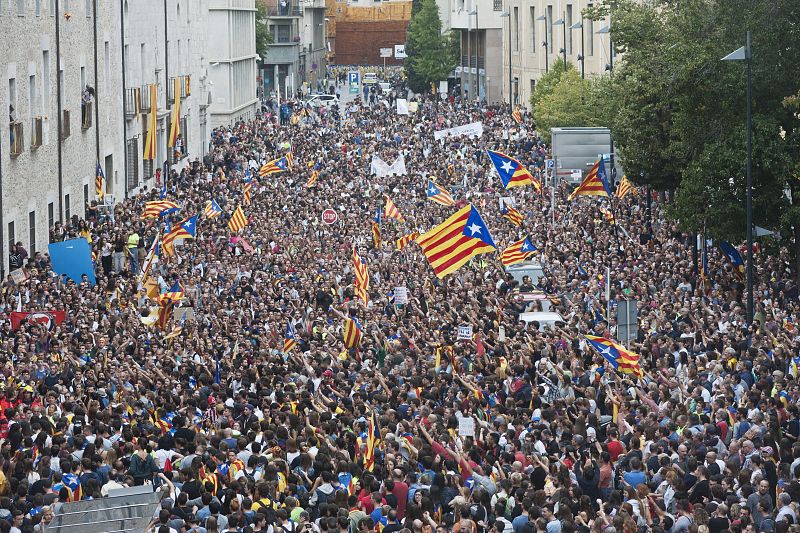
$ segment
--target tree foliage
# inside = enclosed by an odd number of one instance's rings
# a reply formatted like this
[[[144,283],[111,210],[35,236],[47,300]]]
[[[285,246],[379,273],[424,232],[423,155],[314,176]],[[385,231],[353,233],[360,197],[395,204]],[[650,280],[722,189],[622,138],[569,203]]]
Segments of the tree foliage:
[[[442,25],[437,6],[435,0],[419,0],[419,7],[417,12],[413,13],[408,29],[407,34],[405,67],[410,88],[415,92],[424,92],[429,90],[430,84],[445,80],[458,63],[459,49],[457,45],[457,39],[452,33],[442,35]]]
[[[606,0],[584,14],[592,18],[610,13],[612,38],[622,58],[616,62],[607,88],[614,112],[609,115],[616,150],[628,175],[633,181],[676,193],[669,211],[687,231],[701,231],[718,238],[741,240],[745,231],[745,208],[746,70],[744,62],[724,62],[719,59],[744,44],[746,30],[752,31],[754,224],[783,230],[790,235],[800,218],[800,208],[791,206],[784,191],[788,190],[792,198],[800,199],[800,183],[797,179],[800,156],[800,117],[792,107],[800,92],[800,25],[800,3],[795,0],[652,0],[646,3],[634,0]]]
[[[560,81],[565,72],[576,70],[574,66],[571,62],[564,63],[563,59],[558,58],[545,74],[540,77],[536,83],[535,87],[530,97],[530,109],[535,109],[537,102],[546,96],[552,94],[556,86]]]
[[[262,2],[256,2],[256,24],[255,29],[256,53],[261,57],[262,61],[266,60],[269,47],[274,41],[274,37],[268,28],[267,21],[267,11],[266,4]]]
[[[557,79],[552,82],[548,81],[548,86],[538,94],[532,95],[531,100],[536,102],[533,108],[533,116],[538,130],[546,142],[550,141],[550,132],[552,127],[604,127],[609,125],[609,115],[613,104],[608,98],[609,86],[607,77],[582,79],[579,73],[573,68],[569,68]]]

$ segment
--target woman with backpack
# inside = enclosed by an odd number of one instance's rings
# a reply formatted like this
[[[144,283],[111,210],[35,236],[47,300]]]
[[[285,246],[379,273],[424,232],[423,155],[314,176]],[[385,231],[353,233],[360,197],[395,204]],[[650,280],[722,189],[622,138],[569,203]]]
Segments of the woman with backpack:
[[[139,486],[143,485],[147,481],[152,481],[154,475],[160,471],[152,455],[152,449],[147,439],[143,437],[136,442],[136,448],[130,460],[130,466],[128,472],[134,479],[135,485]]]

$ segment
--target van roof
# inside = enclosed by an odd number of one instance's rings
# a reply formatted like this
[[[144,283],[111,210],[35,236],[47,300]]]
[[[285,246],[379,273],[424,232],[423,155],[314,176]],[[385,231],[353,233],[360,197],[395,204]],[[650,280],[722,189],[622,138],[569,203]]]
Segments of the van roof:
[[[519,318],[520,321],[530,322],[534,321],[543,322],[565,322],[564,318],[558,313],[554,312],[523,312],[525,313],[520,313]]]

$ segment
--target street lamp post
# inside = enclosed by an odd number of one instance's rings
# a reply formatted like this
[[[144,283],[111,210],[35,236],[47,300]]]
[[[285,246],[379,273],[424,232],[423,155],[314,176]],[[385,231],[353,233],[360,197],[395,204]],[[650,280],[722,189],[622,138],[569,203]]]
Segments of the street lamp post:
[[[582,20],[575,23],[568,29],[572,30],[580,28],[581,30],[581,53],[577,58],[581,65],[581,75],[582,79],[585,78],[585,66],[584,68],[585,61],[584,44],[585,46],[584,31]]]
[[[512,87],[512,67],[511,63],[512,59],[511,46],[512,46],[511,23],[511,17],[510,11],[506,11],[502,13],[501,12],[500,17],[508,17],[508,86],[508,92],[509,112],[513,112]]]
[[[747,296],[746,309],[748,324],[752,323],[754,314],[753,275],[753,233],[752,210],[752,109],[751,105],[752,95],[752,65],[751,32],[747,30],[746,37],[746,45],[729,54],[722,58],[723,61],[745,61],[747,72],[746,105],[746,125],[747,131],[746,150],[747,154],[746,169],[746,234],[747,246],[746,269]]]
[[[545,71],[548,72],[549,70],[549,61],[548,56],[549,54],[547,38],[546,17],[545,15],[541,15],[535,19],[538,21],[545,21],[544,27],[545,26],[544,30],[543,35],[545,35],[545,39],[542,43],[542,45],[545,49]]]
[[[564,67],[566,73],[567,58],[566,57],[567,53],[566,48],[566,29],[567,29],[565,21],[565,13],[562,18],[555,21],[552,25],[556,26],[560,25],[563,26],[563,46],[560,51],[563,55]]]
[[[474,9],[467,14],[470,16],[475,15],[476,22],[475,27],[475,33],[476,37],[475,42],[475,70],[476,68],[475,77],[475,90],[474,94],[477,100],[475,101],[480,101],[479,78],[480,74],[479,73],[479,38],[480,32],[478,26],[478,15],[477,4]]]

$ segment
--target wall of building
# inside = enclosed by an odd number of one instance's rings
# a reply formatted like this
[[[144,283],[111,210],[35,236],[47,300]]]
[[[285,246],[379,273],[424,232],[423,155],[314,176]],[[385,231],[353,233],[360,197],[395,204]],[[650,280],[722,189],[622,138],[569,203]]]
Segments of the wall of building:
[[[256,79],[255,20],[256,13],[254,0],[209,0],[209,16],[208,21],[209,41],[215,44],[210,51],[209,66],[209,75],[213,85],[210,112],[210,124],[212,128],[254,118],[258,105],[256,94]]]
[[[0,266],[7,271],[9,242],[21,241],[28,251],[46,251],[51,223],[74,216],[84,216],[86,202],[95,199],[94,182],[96,162],[110,163],[106,170],[109,191],[117,191],[122,185],[122,179],[114,163],[123,159],[119,100],[114,96],[121,92],[117,59],[120,55],[117,20],[118,4],[116,0],[98,0],[97,37],[97,71],[95,75],[95,21],[92,0],[73,0],[65,10],[54,1],[24,1],[18,2],[0,2],[0,94],[0,106],[4,119],[0,121],[0,193],[3,199],[0,214]],[[11,155],[11,106],[13,106],[13,119],[22,123],[22,146],[19,155]],[[86,84],[92,86],[96,93],[86,124],[82,124],[81,97]],[[62,80],[62,104],[70,119],[62,123],[62,131],[70,133],[60,143],[58,132],[58,77]],[[57,68],[56,21],[59,27],[61,54],[61,75]],[[40,146],[36,147],[32,135],[39,120],[41,124]],[[59,147],[61,147],[61,165],[59,170]]]
[[[564,56],[558,51],[565,47],[564,26],[552,24],[562,18],[566,18],[566,46],[567,58],[580,72],[582,63],[577,59],[581,52],[581,29],[569,29],[572,24],[583,22],[583,35],[584,69],[586,76],[602,74],[610,62],[609,33],[596,33],[609,25],[608,19],[601,21],[582,20],[582,10],[593,2],[586,0],[506,0],[507,6],[511,9],[512,17],[503,19],[503,102],[508,100],[509,77],[508,73],[509,57],[509,47],[511,52],[512,97],[522,106],[527,107],[534,84],[556,60]],[[511,36],[509,41],[509,19],[511,26]],[[543,15],[547,20],[535,20]],[[541,44],[548,41],[547,49]]]
[[[501,65],[499,58],[503,48],[500,30],[503,26],[502,10],[503,4],[498,0],[449,0],[447,8],[449,23],[453,29],[460,33],[461,41],[461,60],[455,71],[461,82],[461,95],[468,93],[471,100],[476,94],[476,82],[480,88],[479,95],[488,102],[496,102],[500,94],[503,80],[500,70]]]
[[[173,166],[179,167],[185,165],[187,161],[204,155],[209,134],[207,112],[209,85],[207,81],[208,61],[208,0],[152,0],[144,1],[124,0],[125,40],[125,81],[128,92],[137,88],[145,95],[150,84],[158,83],[157,114],[157,157],[152,164],[143,160],[143,153],[148,113],[144,112],[137,114],[128,106],[126,112],[127,175],[130,194],[155,186],[155,170],[161,167],[171,151],[167,146],[172,107],[167,101],[167,85],[172,90],[174,77],[179,77],[182,84],[189,80],[190,94],[180,101],[180,116],[186,157],[175,161]]]
[[[408,21],[381,21],[377,22],[338,22],[337,34],[336,64],[345,65],[383,65],[383,60],[380,56],[380,48],[390,48],[394,49],[394,45],[405,43]],[[387,65],[402,64],[402,60],[396,60],[392,57],[386,60]]]
[[[372,2],[366,0],[346,2],[335,0],[327,0],[327,37],[331,47],[331,57],[334,64],[343,65],[369,64],[374,65],[383,64],[383,59],[379,57],[379,48],[384,47],[392,47],[396,44],[405,44],[407,27],[411,17],[412,2],[408,1]],[[403,64],[402,60],[392,58],[387,58],[386,65]],[[386,31],[391,32],[385,36],[380,34]]]

